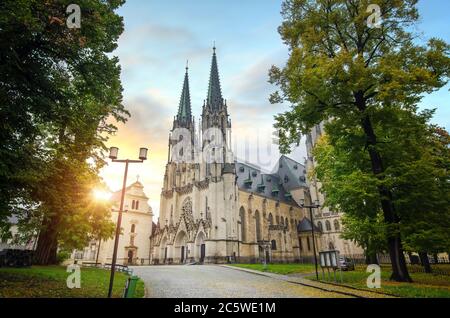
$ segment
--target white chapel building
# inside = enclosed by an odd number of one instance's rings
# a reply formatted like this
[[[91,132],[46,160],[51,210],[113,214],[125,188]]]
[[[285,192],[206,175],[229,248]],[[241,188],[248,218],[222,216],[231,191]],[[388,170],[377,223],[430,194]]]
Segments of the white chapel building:
[[[124,200],[124,211],[122,215],[121,227],[122,229],[119,241],[116,264],[127,265],[148,265],[150,262],[151,239],[153,224],[152,220],[153,216],[153,212],[148,202],[149,199],[144,192],[144,188],[141,182],[137,181],[126,188]],[[73,252],[72,259],[78,263],[92,263],[111,264],[113,255],[114,243],[114,237],[106,241],[93,240],[81,251],[78,250]],[[117,224],[118,213],[120,205],[121,190],[113,193],[111,199],[114,203],[112,208],[111,217],[114,224]]]

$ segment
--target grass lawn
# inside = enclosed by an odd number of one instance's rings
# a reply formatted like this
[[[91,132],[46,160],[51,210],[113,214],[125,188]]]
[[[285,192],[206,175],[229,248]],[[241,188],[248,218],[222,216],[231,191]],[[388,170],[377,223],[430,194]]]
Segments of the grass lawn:
[[[402,297],[415,298],[450,298],[450,276],[421,273],[409,273],[414,282],[412,283],[401,283],[390,281],[389,279],[391,272],[389,267],[382,266],[381,277],[381,289],[368,289],[366,283],[367,279],[370,274],[365,272],[365,267],[358,266],[356,270],[354,271],[343,272],[343,284],[349,286],[355,287],[355,288],[375,291]],[[309,276],[305,278],[315,280],[315,276]]]
[[[75,298],[80,298],[87,297],[91,298],[107,297],[107,293],[109,285],[110,272],[106,270],[93,268],[81,268],[81,288],[69,289],[66,284],[67,277],[71,274],[66,272],[66,267],[60,266],[34,266],[30,268],[0,268],[0,298],[5,297],[23,298],[30,297]],[[113,297],[122,297],[124,287],[128,276],[122,273],[116,273],[115,276],[113,292]],[[144,283],[139,279],[135,294],[136,298],[144,296]]]
[[[233,264],[233,266],[255,270],[261,271],[265,271],[278,274],[282,274],[287,275],[285,274],[306,273],[311,273],[315,271],[314,264],[268,264],[266,271],[263,264]]]

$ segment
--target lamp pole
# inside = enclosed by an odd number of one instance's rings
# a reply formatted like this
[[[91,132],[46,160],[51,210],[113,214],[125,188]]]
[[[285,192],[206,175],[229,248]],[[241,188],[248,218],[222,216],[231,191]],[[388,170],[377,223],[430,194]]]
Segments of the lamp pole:
[[[312,239],[313,243],[313,248],[315,267],[316,279],[319,280],[318,269],[318,265],[316,252],[315,237],[314,222],[312,210],[314,208],[318,208],[320,207],[319,202],[318,200],[315,201],[315,205],[308,205],[308,206],[304,204],[304,199],[301,199],[300,202],[300,206],[303,208],[309,208],[311,224]]]
[[[147,159],[147,148],[140,148],[139,155],[139,160],[131,160],[127,159],[123,160],[117,160],[118,151],[118,147],[110,147],[110,153],[109,158],[114,162],[125,163],[125,168],[123,181],[123,185],[122,189],[121,194],[120,208],[118,212],[118,216],[115,234],[114,248],[113,253],[113,257],[111,266],[110,283],[109,282],[108,298],[112,298],[112,293],[114,280],[115,270],[117,258],[117,252],[120,235],[121,227],[122,216],[126,186],[127,177],[128,171],[128,167],[130,163],[141,163]]]

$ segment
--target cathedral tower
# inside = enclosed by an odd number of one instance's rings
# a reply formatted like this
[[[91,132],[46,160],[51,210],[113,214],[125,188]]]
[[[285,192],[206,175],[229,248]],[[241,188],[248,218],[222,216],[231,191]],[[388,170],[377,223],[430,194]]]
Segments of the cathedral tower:
[[[190,95],[189,84],[188,68],[186,65],[186,70],[177,114],[174,118],[173,127],[169,136],[169,152],[168,161],[170,162],[174,161],[179,162],[191,162],[194,158],[195,130],[195,123],[192,114]],[[187,138],[183,143],[184,147],[174,147],[182,138]]]
[[[222,154],[222,158],[218,161],[220,164],[214,167],[207,165],[207,174],[211,173],[210,169],[220,169],[220,172],[216,170],[216,175],[220,174],[223,172],[232,172],[232,164],[234,160],[231,150],[231,121],[228,113],[226,100],[223,99],[221,89],[216,52],[216,48],[214,46],[213,51],[207,97],[203,105],[201,118],[202,140],[202,147],[205,152],[205,146],[212,141],[217,142],[221,145],[220,149],[214,149],[214,151],[220,151]],[[220,133],[220,137],[215,135]]]

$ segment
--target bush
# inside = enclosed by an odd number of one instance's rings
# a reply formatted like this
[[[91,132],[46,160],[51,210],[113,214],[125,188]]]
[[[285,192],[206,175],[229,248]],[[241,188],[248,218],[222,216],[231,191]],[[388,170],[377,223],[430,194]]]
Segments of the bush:
[[[62,264],[62,263],[70,258],[70,253],[66,251],[59,251],[57,255],[57,260],[58,264]]]

